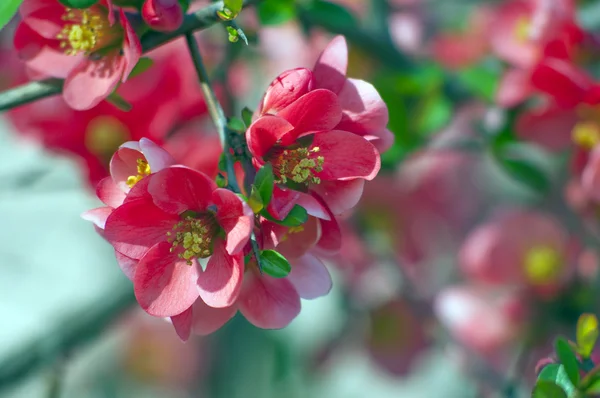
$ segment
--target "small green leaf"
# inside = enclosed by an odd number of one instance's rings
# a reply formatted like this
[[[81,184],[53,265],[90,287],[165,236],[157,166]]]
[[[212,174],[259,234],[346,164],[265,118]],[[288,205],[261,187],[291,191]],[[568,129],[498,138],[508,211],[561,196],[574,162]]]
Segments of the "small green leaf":
[[[247,129],[252,123],[253,110],[252,112],[248,107],[244,107],[241,112],[242,119]]]
[[[570,344],[563,338],[558,338],[555,343],[555,350],[558,357],[560,361],[563,366],[568,377],[572,384],[577,386],[580,380],[579,367],[578,361],[572,348]]]
[[[145,57],[141,57],[133,69],[128,78],[130,79],[135,77],[141,74],[150,68],[154,63],[154,62],[151,58]]]
[[[561,387],[554,383],[550,381],[541,380],[536,384],[532,393],[532,398],[566,398],[568,397],[565,391]]]
[[[538,376],[538,381],[541,380],[549,381],[558,385],[566,392],[568,396],[575,391],[575,386],[571,382],[562,364],[558,364],[550,364],[544,367]]]
[[[247,202],[250,207],[255,214],[259,213],[265,206],[265,205],[258,190],[256,186],[253,185],[251,189],[251,193],[249,198]]]
[[[308,214],[306,210],[302,207],[298,205],[295,205],[290,212],[287,217],[283,220],[278,220],[274,218],[266,211],[262,211],[261,215],[267,219],[281,225],[289,227],[296,227],[301,225],[305,223],[308,218]]]
[[[265,207],[269,205],[273,193],[274,185],[274,176],[272,166],[269,162],[259,169],[256,175],[254,182],[253,187],[256,187],[257,192],[260,196],[262,202]]]
[[[227,127],[232,130],[238,132],[243,132],[247,129],[246,128],[243,121],[239,118],[235,117],[231,117],[228,122]]]
[[[586,394],[600,394],[600,379],[598,379],[589,386],[585,391]]]
[[[479,64],[460,70],[457,74],[458,81],[474,94],[491,102],[494,100],[502,70],[500,63],[493,59],[489,59]]]
[[[243,0],[224,0],[224,8],[227,8],[230,12],[234,14],[234,18],[242,10],[243,4]]]
[[[106,99],[106,101],[110,103],[121,111],[128,112],[132,109],[132,105],[128,102],[121,96],[115,91],[115,92],[111,93]]]
[[[226,173],[227,171],[227,161],[225,152],[224,152],[220,154],[218,165],[218,169]]]
[[[288,21],[294,18],[296,14],[296,10],[294,0],[265,0],[258,4],[258,12],[259,20],[262,25],[277,25]]]
[[[498,145],[494,150],[495,158],[502,169],[511,177],[525,186],[540,194],[546,193],[550,188],[551,183],[549,177],[540,163],[534,161],[531,156],[527,156],[526,148],[526,144],[511,143],[507,143],[502,145]]]
[[[59,2],[66,6],[66,7],[79,9],[88,8],[97,3],[100,0],[59,0]]]
[[[589,358],[594,348],[596,342],[599,335],[598,320],[596,316],[592,314],[583,314],[578,318],[576,333],[577,349],[580,355],[584,358]]]
[[[227,180],[221,173],[217,174],[217,175],[215,180],[218,187],[221,188],[225,188],[227,185]]]
[[[291,266],[287,259],[275,250],[264,250],[260,252],[260,264],[262,272],[276,278],[282,278],[287,276],[291,270]]]
[[[0,3],[0,29],[2,29],[12,18],[16,13],[19,7],[23,0],[2,0]]]
[[[306,9],[312,18],[318,21],[327,21],[328,24],[340,28],[352,29],[358,26],[357,18],[346,8],[340,5],[331,2],[319,0],[313,0]]]
[[[453,113],[452,103],[444,96],[440,92],[425,98],[420,105],[419,108],[417,123],[417,128],[422,135],[429,135],[436,132],[447,125]]]

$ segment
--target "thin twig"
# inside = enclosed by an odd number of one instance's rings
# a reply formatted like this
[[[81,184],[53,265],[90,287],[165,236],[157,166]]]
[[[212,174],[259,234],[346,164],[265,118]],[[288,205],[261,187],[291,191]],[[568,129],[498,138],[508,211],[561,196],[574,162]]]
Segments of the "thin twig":
[[[150,32],[143,36],[141,42],[143,53],[148,52],[169,42],[177,38],[188,34],[194,32],[207,28],[222,20],[217,16],[217,12],[223,8],[223,1],[218,1],[200,10],[185,16],[182,26],[178,29],[174,31],[165,33],[154,32]],[[62,93],[62,79],[51,78],[24,84],[0,93],[0,111],[3,111],[48,97]],[[260,0],[244,0],[244,7],[260,2]]]

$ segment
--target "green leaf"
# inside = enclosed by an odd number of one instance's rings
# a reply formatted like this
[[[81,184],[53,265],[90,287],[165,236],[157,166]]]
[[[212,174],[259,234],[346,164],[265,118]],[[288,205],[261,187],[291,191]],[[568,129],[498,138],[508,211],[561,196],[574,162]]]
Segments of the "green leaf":
[[[494,101],[501,73],[501,65],[495,60],[485,60],[487,61],[457,72],[457,77],[459,82],[472,93],[491,102]]]
[[[354,15],[346,8],[340,5],[330,2],[319,0],[314,0],[306,7],[306,11],[310,13],[310,17],[318,21],[326,21],[330,24],[336,27],[349,29],[356,28],[358,24]]]
[[[570,344],[563,338],[558,338],[555,343],[555,350],[560,361],[563,366],[568,377],[572,384],[576,386],[580,382],[579,366],[578,361],[572,348]]]
[[[417,128],[421,134],[427,135],[436,132],[448,124],[449,121],[452,116],[453,109],[452,104],[447,98],[439,93],[426,98],[421,104],[418,117]]]
[[[253,110],[252,112],[248,107],[244,107],[241,112],[242,119],[247,129],[252,123]]]
[[[565,391],[561,387],[554,383],[550,381],[541,380],[536,384],[532,393],[532,398],[566,398],[568,397]]]
[[[569,397],[575,390],[575,386],[571,382],[562,364],[551,364],[544,367],[538,376],[538,382],[541,380],[548,381],[556,384],[560,386],[567,394]]]
[[[296,14],[294,0],[265,0],[258,4],[258,14],[259,20],[262,25],[277,25],[288,21],[294,18]]]
[[[600,379],[598,379],[589,386],[585,391],[586,394],[600,394]]]
[[[151,58],[145,57],[141,57],[133,69],[128,78],[130,79],[135,77],[141,74],[150,68],[154,63],[154,62]]]
[[[242,9],[243,4],[243,0],[224,0],[224,8],[228,9],[234,16],[234,17],[237,16]]]
[[[580,355],[585,358],[589,358],[593,350],[599,334],[598,324],[598,320],[596,316],[592,314],[582,314],[578,319],[576,332],[577,350]]]
[[[243,132],[247,129],[246,128],[243,121],[239,118],[235,117],[231,117],[228,122],[227,127],[232,130],[238,132]]]
[[[259,169],[256,175],[254,182],[253,187],[256,187],[257,192],[260,196],[262,202],[265,208],[270,203],[273,192],[274,186],[274,176],[272,166],[269,162]]]
[[[19,7],[23,0],[2,0],[0,3],[0,29],[2,29],[12,18],[16,13]]]
[[[307,221],[308,217],[308,213],[304,208],[299,205],[295,205],[290,212],[287,217],[283,220],[278,220],[274,218],[266,211],[262,211],[261,215],[267,219],[281,225],[289,227],[295,227],[299,226],[303,224]]]
[[[275,250],[264,250],[260,252],[260,264],[262,272],[276,278],[282,278],[287,276],[291,270],[291,266],[287,259]]]
[[[510,143],[508,144],[500,145],[494,149],[494,153],[496,160],[502,169],[511,177],[525,186],[541,194],[548,193],[551,183],[550,178],[539,163],[534,161],[532,157],[527,155],[526,144]]]
[[[256,186],[253,185],[251,189],[251,193],[249,198],[247,202],[249,206],[255,214],[260,212],[265,206],[265,205],[258,190]]]
[[[59,2],[66,6],[66,7],[79,9],[88,8],[97,3],[100,0],[59,0]]]
[[[227,181],[225,177],[220,173],[218,173],[215,179],[216,183],[219,188],[225,188],[227,185]]]
[[[110,103],[121,111],[128,112],[132,109],[132,105],[128,102],[121,96],[115,91],[115,92],[111,93],[106,99],[106,101]]]

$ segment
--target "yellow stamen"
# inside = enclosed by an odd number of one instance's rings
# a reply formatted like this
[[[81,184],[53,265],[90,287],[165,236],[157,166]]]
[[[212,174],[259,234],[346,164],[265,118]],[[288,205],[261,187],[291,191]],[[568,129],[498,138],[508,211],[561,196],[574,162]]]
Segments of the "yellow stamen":
[[[281,183],[285,183],[289,180],[301,184],[309,184],[307,183],[319,184],[321,180],[314,175],[323,170],[323,165],[325,160],[323,156],[315,156],[320,150],[319,146],[311,149],[301,147],[296,149],[286,149],[280,152],[272,161],[275,173],[278,177],[276,182]]]
[[[563,266],[562,260],[558,252],[554,248],[547,246],[537,246],[530,249],[525,255],[524,262],[525,273],[529,281],[534,284],[544,284],[553,282],[560,276]]]
[[[108,161],[121,144],[129,140],[131,137],[128,127],[116,118],[112,116],[103,115],[96,117],[89,122],[86,128],[85,135],[85,147],[91,152],[104,160]]]
[[[192,259],[203,258],[209,257],[212,253],[212,237],[214,233],[214,218],[209,215],[199,218],[188,216],[183,220],[174,225],[173,230],[174,234],[170,232],[166,233],[168,242],[172,243],[171,253],[179,247],[183,249],[178,255],[178,257],[185,260],[188,265],[192,265]]]
[[[62,30],[56,36],[60,41],[60,47],[63,48],[67,55],[72,55],[83,54],[87,55],[106,46],[115,37],[114,33],[119,27],[111,27],[108,20],[108,15],[93,7],[86,9],[71,9],[67,8],[65,13],[62,18],[65,23]]]
[[[151,174],[151,170],[150,166],[146,160],[139,158],[137,161],[137,175],[132,175],[128,177],[126,183],[131,189],[136,183],[140,181],[145,177]]]
[[[280,243],[285,241],[289,238],[289,234],[290,235],[302,232],[304,231],[304,226],[300,225],[300,226],[293,227],[289,227],[287,231],[284,233],[280,239]]]
[[[574,128],[572,132],[572,138],[575,143],[583,149],[590,150],[600,143],[600,128],[597,123],[586,121],[577,124]]]

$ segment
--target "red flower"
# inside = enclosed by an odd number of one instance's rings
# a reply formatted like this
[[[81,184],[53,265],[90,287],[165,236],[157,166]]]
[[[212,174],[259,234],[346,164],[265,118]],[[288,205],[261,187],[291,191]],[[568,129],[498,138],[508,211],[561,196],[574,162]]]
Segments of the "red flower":
[[[56,0],[25,0],[22,4],[20,10],[23,19],[15,34],[14,44],[21,57],[33,71],[42,74],[65,79],[63,94],[65,100],[73,109],[85,110],[93,107],[109,95],[116,88],[120,81],[125,82],[140,57],[141,45],[123,11],[119,9],[119,23],[115,23],[111,0],[105,0],[86,9],[68,9]]]
[[[180,27],[183,21],[183,9],[177,0],[146,0],[142,7],[141,13],[144,20],[153,30],[167,32],[175,30]]]
[[[123,204],[115,209],[107,219],[105,229],[105,237],[119,253],[133,260],[139,260],[133,271],[134,290],[140,306],[151,315],[163,317],[179,315],[190,308],[199,297],[209,306],[219,308],[228,307],[235,302],[240,291],[244,269],[243,249],[249,238],[253,223],[253,214],[247,205],[229,190],[217,188],[215,183],[204,174],[182,166],[171,166],[143,180],[145,184],[136,184]],[[199,261],[209,260],[205,267],[200,267]]]

